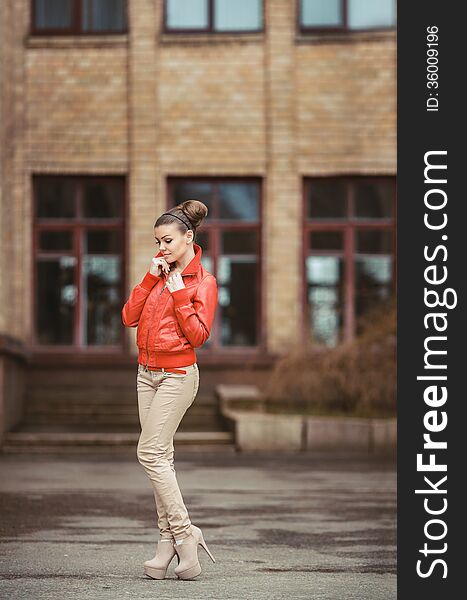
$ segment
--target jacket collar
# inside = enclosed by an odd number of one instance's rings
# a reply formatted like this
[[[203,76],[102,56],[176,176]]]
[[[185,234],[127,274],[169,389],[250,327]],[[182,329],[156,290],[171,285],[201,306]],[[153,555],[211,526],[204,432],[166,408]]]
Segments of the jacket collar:
[[[201,258],[202,254],[202,248],[194,241],[193,247],[195,255],[181,273],[181,275],[192,275],[196,274],[199,268]],[[162,252],[160,250],[156,257],[163,256]]]

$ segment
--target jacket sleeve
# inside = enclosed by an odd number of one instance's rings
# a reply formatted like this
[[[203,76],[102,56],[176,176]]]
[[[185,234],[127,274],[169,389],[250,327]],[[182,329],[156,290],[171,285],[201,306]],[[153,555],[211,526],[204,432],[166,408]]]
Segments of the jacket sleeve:
[[[161,277],[152,274],[148,271],[141,282],[134,287],[129,297],[122,310],[122,321],[125,326],[130,327],[137,327],[141,313],[147,298],[153,287]]]
[[[215,314],[218,298],[217,280],[211,273],[202,280],[199,285],[193,303],[190,299],[189,291],[185,287],[171,293],[174,301],[174,307],[178,322],[185,336],[194,348],[202,346],[210,336],[211,329]]]

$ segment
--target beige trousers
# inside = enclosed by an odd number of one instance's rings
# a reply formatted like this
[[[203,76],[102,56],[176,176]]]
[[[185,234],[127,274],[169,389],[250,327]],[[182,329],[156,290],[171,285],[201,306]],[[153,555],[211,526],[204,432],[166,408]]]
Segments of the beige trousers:
[[[191,365],[177,368],[186,370],[186,374],[147,370],[138,363],[137,384],[138,406],[141,431],[137,448],[137,457],[152,483],[158,517],[158,525],[161,538],[174,538],[178,540],[189,535],[191,522],[178,485],[174,464],[174,452],[173,437],[185,413],[194,401],[199,387],[199,370],[196,362]]]

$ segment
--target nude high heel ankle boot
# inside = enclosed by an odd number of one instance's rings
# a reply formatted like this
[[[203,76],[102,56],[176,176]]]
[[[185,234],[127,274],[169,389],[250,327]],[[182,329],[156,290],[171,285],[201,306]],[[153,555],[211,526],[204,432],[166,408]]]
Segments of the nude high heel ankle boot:
[[[179,563],[175,569],[176,575],[181,579],[191,579],[199,575],[202,569],[199,562],[198,553],[198,545],[202,546],[214,563],[215,559],[209,550],[203,536],[201,529],[195,525],[191,525],[191,532],[189,536],[180,540],[175,542],[174,547],[180,559]]]
[[[145,562],[144,565],[144,570],[145,574],[154,579],[164,579],[169,565],[176,553],[174,546],[174,539],[165,539],[163,538],[158,541],[156,553],[154,558]]]

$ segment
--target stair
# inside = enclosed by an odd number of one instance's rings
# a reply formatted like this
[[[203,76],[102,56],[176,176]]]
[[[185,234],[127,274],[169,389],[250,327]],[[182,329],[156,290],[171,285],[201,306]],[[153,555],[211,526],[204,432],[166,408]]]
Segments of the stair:
[[[135,455],[139,432],[122,432],[96,431],[92,432],[72,431],[16,431],[5,434],[2,450],[5,453],[87,453],[101,452],[120,453]],[[179,449],[202,451],[235,451],[233,436],[230,432],[215,431],[185,432],[177,431],[174,438],[175,452]]]
[[[6,452],[77,452],[108,451],[112,453],[126,452],[135,455],[138,438],[141,430],[139,422],[135,367],[89,366],[85,368],[62,365],[56,367],[46,365],[30,369],[26,386],[23,421],[16,428],[5,435],[1,451]],[[231,432],[226,429],[215,392],[215,383],[204,377],[195,400],[185,414],[174,438],[175,447],[214,451],[215,449],[234,450],[234,440]]]
[[[69,426],[78,425],[111,426],[124,429],[132,426],[135,430],[139,425],[136,390],[102,390],[90,389],[85,392],[79,387],[64,390],[59,388],[43,388],[31,393],[27,399],[24,423],[26,427],[31,424],[38,425],[55,425]],[[185,414],[180,427],[182,431],[194,431],[207,430],[211,431],[222,430],[218,409],[218,402],[213,396],[205,394],[198,394],[193,404]]]

